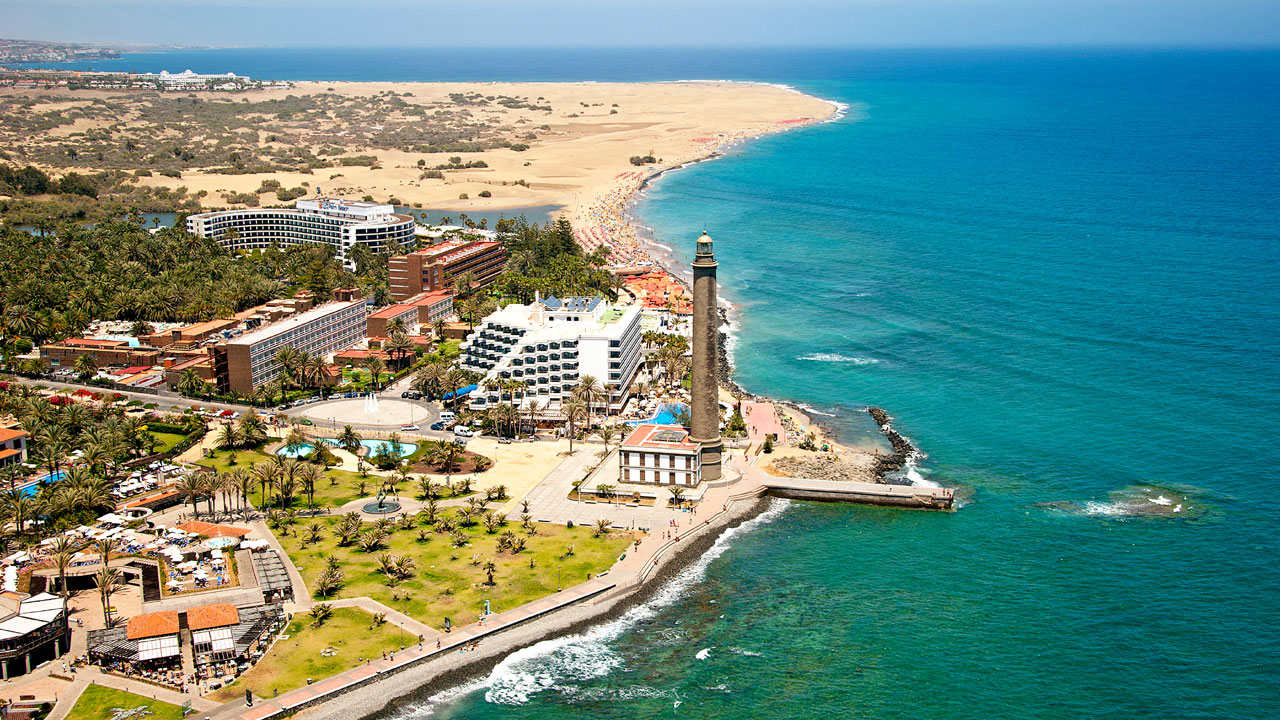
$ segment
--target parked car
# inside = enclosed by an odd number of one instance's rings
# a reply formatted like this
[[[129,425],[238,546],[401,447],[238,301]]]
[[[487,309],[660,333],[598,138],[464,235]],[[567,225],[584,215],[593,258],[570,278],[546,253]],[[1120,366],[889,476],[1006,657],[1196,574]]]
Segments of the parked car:
[[[430,429],[436,431],[444,431],[446,423],[442,422],[437,422],[430,425]]]
[[[419,426],[415,424],[403,424],[401,430],[404,431],[419,431]]]
[[[503,436],[505,437],[499,437],[497,442],[500,444],[511,444],[513,439]]]
[[[469,438],[475,434],[471,430],[464,426],[459,425],[453,428],[454,435],[458,437]]]

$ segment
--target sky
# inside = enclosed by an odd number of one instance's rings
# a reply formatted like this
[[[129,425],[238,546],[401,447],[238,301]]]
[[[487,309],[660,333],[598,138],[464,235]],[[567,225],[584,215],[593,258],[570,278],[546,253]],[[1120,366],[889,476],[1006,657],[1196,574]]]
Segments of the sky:
[[[1280,0],[767,0],[345,0],[0,0],[0,37],[68,42],[253,46],[350,47],[376,46],[753,47],[932,47],[1104,45],[1151,46],[1280,46]]]

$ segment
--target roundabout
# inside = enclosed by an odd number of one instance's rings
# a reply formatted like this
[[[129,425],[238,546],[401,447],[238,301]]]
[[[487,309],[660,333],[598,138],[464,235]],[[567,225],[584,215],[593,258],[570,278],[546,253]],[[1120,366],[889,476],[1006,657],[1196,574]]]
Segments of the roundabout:
[[[391,430],[399,430],[403,425],[416,424],[424,429],[438,417],[438,412],[427,406],[405,399],[374,397],[375,402],[370,402],[371,398],[367,397],[345,398],[302,406],[288,413],[294,417],[307,418],[318,426],[339,429],[344,425]]]

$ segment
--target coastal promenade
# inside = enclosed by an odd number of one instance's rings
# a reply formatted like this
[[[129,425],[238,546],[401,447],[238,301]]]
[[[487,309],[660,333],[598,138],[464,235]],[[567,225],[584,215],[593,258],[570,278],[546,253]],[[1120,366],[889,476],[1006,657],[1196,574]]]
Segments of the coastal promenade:
[[[216,720],[264,720],[285,714],[291,714],[340,694],[347,690],[403,671],[427,661],[449,655],[473,652],[489,637],[565,607],[587,601],[614,588],[614,582],[596,578],[509,611],[489,615],[479,622],[462,626],[448,633],[436,631],[366,598],[334,601],[333,605],[340,607],[355,607],[386,612],[388,621],[403,627],[408,631],[419,630],[399,652],[390,654],[385,659],[372,659],[363,665],[273,698],[254,698],[253,707],[247,707],[243,701],[228,702],[204,716]]]

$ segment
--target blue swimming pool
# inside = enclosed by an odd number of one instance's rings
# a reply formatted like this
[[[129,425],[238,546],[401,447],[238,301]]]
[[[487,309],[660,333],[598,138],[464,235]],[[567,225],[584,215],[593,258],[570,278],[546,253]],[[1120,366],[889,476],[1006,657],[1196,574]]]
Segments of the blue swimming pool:
[[[315,449],[313,444],[304,444],[293,448],[286,446],[279,449],[276,454],[284,457],[293,458],[307,457]],[[378,454],[382,446],[388,444],[385,440],[362,440],[360,444],[366,448],[365,456],[370,457]],[[409,442],[401,442],[400,457],[406,457],[417,451],[419,445]],[[340,443],[331,438],[322,438],[321,441],[331,446],[341,447]]]
[[[49,484],[63,479],[64,475],[64,471],[58,471],[57,473],[47,474],[35,482],[29,484],[20,488],[22,495],[26,497],[34,496],[38,492],[39,488],[42,484]]]
[[[666,425],[677,424],[677,420],[675,414],[675,410],[689,411],[689,407],[681,403],[674,403],[660,405],[657,413],[649,419],[632,423],[637,425],[644,424],[651,424]]]

